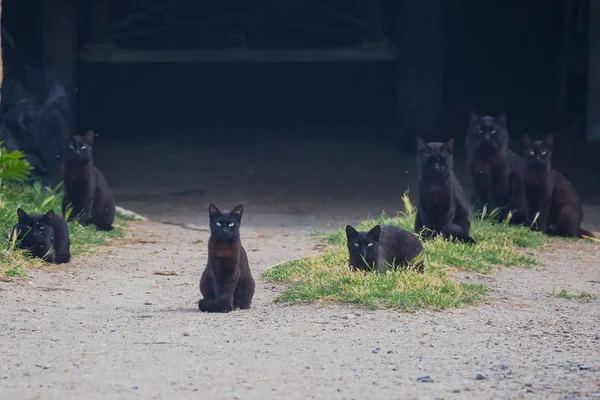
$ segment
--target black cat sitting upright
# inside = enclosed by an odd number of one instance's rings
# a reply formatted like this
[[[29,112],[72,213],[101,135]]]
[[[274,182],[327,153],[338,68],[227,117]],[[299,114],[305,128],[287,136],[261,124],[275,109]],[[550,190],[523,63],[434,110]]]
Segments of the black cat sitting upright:
[[[470,237],[469,207],[465,197],[463,189],[453,172],[453,162],[454,140],[450,139],[444,143],[436,142],[426,143],[421,139],[417,139],[418,161],[419,172],[418,191],[419,196],[414,231],[425,238],[431,238],[439,235],[467,243],[475,244],[475,240]]]
[[[553,169],[551,164],[553,143],[553,136],[549,135],[542,141],[532,141],[526,134],[523,139],[524,155],[526,163],[524,179],[527,202],[527,225],[532,228],[548,234],[569,237],[595,237],[591,232],[581,227],[583,219],[583,211],[581,203],[573,187],[565,177]]]
[[[512,212],[511,224],[521,224],[525,222],[525,212],[526,206],[523,182],[524,161],[521,157],[509,149],[509,137],[506,125],[506,115],[502,114],[495,118],[488,116],[479,117],[475,112],[471,111],[469,128],[467,133],[466,144],[468,154],[467,159],[468,168],[476,194],[475,211],[481,211],[485,205],[488,213],[496,209],[501,210],[495,215],[495,220],[500,221],[505,220],[509,213]]]
[[[103,230],[111,230],[116,211],[115,204],[110,188],[104,176],[94,165],[92,155],[92,149],[94,137],[94,132],[90,130],[83,136],[70,137],[65,131],[64,141],[65,145],[64,156],[64,197],[62,203],[62,215],[67,215],[67,208],[71,208],[68,220],[77,219],[82,225],[93,224]]]
[[[68,228],[67,224],[63,218],[51,210],[43,214],[34,213],[28,214],[20,208],[17,210],[18,222],[12,228],[10,234],[11,241],[14,234],[18,248],[29,251],[33,257],[39,258],[51,263],[68,263],[71,257],[70,252],[70,242]]]
[[[198,304],[200,311],[207,312],[230,312],[237,308],[244,309],[250,308],[255,289],[255,283],[250,270],[246,252],[242,245],[239,231],[244,207],[240,204],[231,211],[220,211],[212,202],[209,206],[210,229],[211,233],[208,244],[208,261],[200,281],[200,290],[203,297]]]
[[[410,265],[423,252],[423,244],[415,234],[397,226],[389,225],[377,225],[367,232],[357,231],[353,226],[346,225],[347,246],[349,253],[349,265],[351,270],[355,270],[385,272],[393,266],[400,268],[404,268]],[[414,269],[422,273],[424,269],[424,263],[422,259],[414,262]]]

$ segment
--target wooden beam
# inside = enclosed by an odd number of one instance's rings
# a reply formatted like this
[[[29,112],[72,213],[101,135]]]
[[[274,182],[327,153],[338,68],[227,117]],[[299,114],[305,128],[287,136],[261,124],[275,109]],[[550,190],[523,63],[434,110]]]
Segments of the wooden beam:
[[[291,49],[220,49],[216,50],[200,49],[128,49],[111,48],[89,45],[84,48],[80,54],[82,60],[92,63],[311,63],[346,62],[388,62],[395,61],[397,57],[397,50],[391,46],[356,48]]]
[[[587,142],[600,142],[600,0],[589,0],[589,32],[588,81],[587,116],[586,133]]]

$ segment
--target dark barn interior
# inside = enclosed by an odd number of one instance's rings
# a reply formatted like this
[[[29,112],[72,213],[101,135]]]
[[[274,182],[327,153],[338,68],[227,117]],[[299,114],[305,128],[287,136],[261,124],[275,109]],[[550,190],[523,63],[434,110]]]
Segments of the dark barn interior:
[[[47,65],[49,53],[54,55],[53,67],[70,95],[73,128],[79,133],[91,128],[97,133],[94,157],[112,185],[119,204],[160,220],[204,219],[206,205],[212,201],[230,204],[245,202],[253,224],[294,224],[309,227],[340,223],[336,217],[357,218],[400,210],[402,193],[416,184],[415,137],[437,140],[453,137],[459,142],[456,165],[464,185],[470,187],[462,170],[463,146],[469,109],[493,116],[505,111],[515,151],[522,135],[555,134],[560,144],[556,164],[574,183],[585,203],[597,203],[600,183],[589,170],[598,149],[587,136],[586,117],[588,94],[589,1],[553,0],[506,1],[441,0],[316,0],[132,1],[4,0],[2,21],[22,53]],[[71,65],[63,55],[69,55],[68,33],[78,58]],[[257,55],[246,50],[284,49],[277,54]],[[77,24],[70,28],[63,23],[70,18]],[[597,214],[586,218],[596,225]],[[332,49],[351,49],[346,53]]]

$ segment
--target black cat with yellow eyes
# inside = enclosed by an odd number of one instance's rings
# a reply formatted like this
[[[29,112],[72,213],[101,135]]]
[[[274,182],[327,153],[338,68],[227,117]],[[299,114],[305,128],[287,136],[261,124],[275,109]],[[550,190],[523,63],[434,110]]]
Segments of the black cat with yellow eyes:
[[[216,205],[211,203],[209,207],[210,229],[211,234],[208,243],[208,261],[200,281],[200,290],[203,297],[198,304],[199,310],[203,312],[215,312],[224,313],[232,311],[237,308],[246,309],[250,308],[255,289],[255,282],[251,274],[247,254],[241,243],[240,234],[240,228],[243,212],[243,206],[239,205],[230,211],[220,211]]]
[[[544,233],[568,237],[595,237],[592,233],[580,226],[583,219],[583,210],[579,199],[574,189],[566,178],[552,168],[551,164],[553,141],[553,136],[549,135],[543,141],[532,141],[526,134],[523,143],[526,165],[524,176],[525,191],[527,200],[527,225],[534,230],[538,230]]]
[[[522,158],[508,148],[509,137],[506,125],[506,117],[504,113],[497,117],[480,116],[471,110],[469,129],[467,133],[466,144],[468,153],[467,164],[477,196],[475,207],[476,211],[481,211],[485,205],[488,211],[499,210],[495,217],[497,221],[505,220],[510,211],[513,215],[510,222],[514,224],[522,224],[525,220],[525,212],[526,206],[523,179],[524,162]]]
[[[384,272],[393,267],[405,267],[411,264],[423,251],[423,245],[419,238],[413,233],[397,226],[387,225],[377,225],[367,232],[357,231],[353,226],[346,225],[347,244],[349,255],[349,265],[351,270],[355,270]],[[417,260],[414,264],[414,269],[419,272],[424,272],[424,264],[422,260]]]

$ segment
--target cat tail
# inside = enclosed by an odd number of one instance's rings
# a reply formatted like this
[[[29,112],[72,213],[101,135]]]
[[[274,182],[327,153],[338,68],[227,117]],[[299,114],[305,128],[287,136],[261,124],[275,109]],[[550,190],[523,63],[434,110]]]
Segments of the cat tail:
[[[590,231],[580,226],[578,236],[580,238],[595,238],[596,236]]]
[[[204,299],[200,300],[198,304],[199,310],[203,312],[225,313],[233,311],[232,300],[225,297],[222,297],[214,300],[210,300]]]

